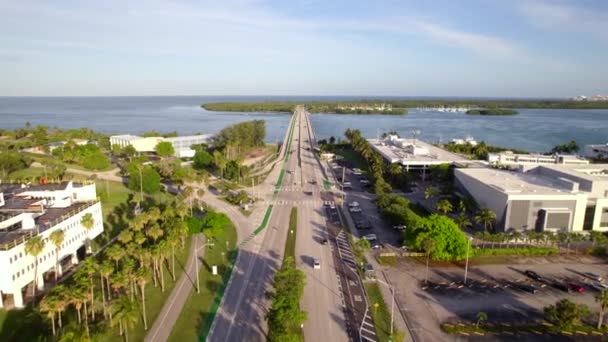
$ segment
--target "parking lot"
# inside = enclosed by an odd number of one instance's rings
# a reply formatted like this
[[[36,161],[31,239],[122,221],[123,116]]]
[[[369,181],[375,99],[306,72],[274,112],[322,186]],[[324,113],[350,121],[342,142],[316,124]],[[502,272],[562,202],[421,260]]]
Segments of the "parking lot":
[[[444,322],[459,322],[464,321],[475,322],[477,313],[484,312],[488,314],[488,322],[515,324],[528,324],[543,318],[543,308],[563,298],[568,298],[575,302],[588,305],[591,311],[595,313],[599,310],[594,298],[598,290],[591,285],[594,281],[583,273],[588,272],[602,276],[605,280],[608,275],[608,266],[604,264],[552,263],[542,258],[525,264],[509,265],[494,265],[474,266],[469,268],[466,285],[464,281],[464,267],[430,267],[429,280],[425,285],[425,264],[409,259],[401,259],[396,267],[385,270],[385,275],[395,287],[400,308],[410,317],[411,326],[420,341],[433,340],[451,340],[452,337],[441,332],[439,325]],[[566,290],[557,283],[566,285],[571,283],[581,285],[583,292]],[[541,281],[535,280],[524,273],[529,269],[542,277]]]

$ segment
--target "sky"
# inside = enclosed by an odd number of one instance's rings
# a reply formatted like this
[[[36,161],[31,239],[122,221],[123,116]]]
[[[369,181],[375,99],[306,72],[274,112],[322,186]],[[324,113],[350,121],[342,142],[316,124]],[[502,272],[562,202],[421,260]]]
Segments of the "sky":
[[[608,1],[510,0],[379,0],[369,1],[347,0],[227,0],[215,1],[177,0],[171,1],[149,0],[130,1],[118,0],[91,1],[85,0],[0,0],[0,96],[135,96],[158,95],[311,95],[525,97],[570,97],[578,95],[608,94]]]

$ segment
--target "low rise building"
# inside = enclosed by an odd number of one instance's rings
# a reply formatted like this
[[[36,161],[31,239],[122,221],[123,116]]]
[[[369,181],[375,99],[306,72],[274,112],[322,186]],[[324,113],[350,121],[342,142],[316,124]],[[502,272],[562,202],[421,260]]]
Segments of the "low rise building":
[[[460,163],[466,163],[471,161],[463,157],[417,139],[410,139],[400,138],[395,135],[389,135],[383,139],[367,139],[373,149],[379,153],[388,163],[398,163],[404,166],[407,172],[411,168],[425,170],[432,165]]]
[[[172,144],[175,151],[175,156],[181,158],[193,157],[195,152],[190,146],[208,143],[213,135],[206,134],[208,135],[199,135],[187,136],[171,137],[167,138],[163,137],[141,137],[133,135],[116,135],[110,137],[110,144],[122,147],[131,146],[138,152],[143,153],[148,153],[155,152],[156,145],[161,142],[169,142]]]
[[[608,144],[593,144],[589,145],[585,145],[584,148],[584,156],[588,158],[599,158],[608,159]]]
[[[547,230],[568,232],[589,230],[608,231],[608,164],[588,164],[584,165],[568,164],[549,164],[533,166],[526,171],[523,167],[517,172],[483,168],[455,169],[455,180],[457,188],[474,199],[481,208],[488,208],[496,214],[496,231],[515,230],[530,230],[543,231]]]
[[[95,184],[81,184],[70,182],[57,184],[46,184],[35,186],[11,185],[0,184],[0,268],[4,272],[0,279],[0,307],[7,305],[19,308],[24,306],[24,295],[30,295],[25,290],[33,285],[35,275],[38,288],[44,289],[45,279],[56,273],[61,274],[64,266],[69,266],[78,262],[78,255],[85,256],[85,245],[103,232],[103,220],[101,204],[97,199]],[[38,263],[36,275],[36,258],[25,251],[27,241],[38,236],[44,241],[44,247],[38,256]],[[51,234],[58,230],[64,231],[64,242],[59,246],[55,246],[49,238]],[[93,225],[89,228],[83,227],[82,218],[87,214],[91,214]]]
[[[509,166],[528,165],[551,164],[567,164],[582,165],[589,164],[589,160],[580,157],[575,155],[555,154],[550,155],[534,154],[519,154],[508,151],[497,153],[489,153],[487,160],[490,164],[495,165]]]

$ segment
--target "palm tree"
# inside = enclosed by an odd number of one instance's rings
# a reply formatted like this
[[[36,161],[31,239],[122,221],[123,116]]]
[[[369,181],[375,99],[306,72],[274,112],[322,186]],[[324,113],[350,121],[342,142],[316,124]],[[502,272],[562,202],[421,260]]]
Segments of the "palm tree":
[[[93,320],[95,319],[94,290],[95,287],[93,282],[94,276],[99,266],[94,258],[86,258],[77,272],[78,273],[83,272],[81,273],[86,274],[85,280],[82,285],[89,287],[90,294],[91,308],[91,315]],[[85,313],[86,316],[86,310]]]
[[[213,157],[214,163],[216,167],[220,172],[220,177],[224,178],[223,177],[223,173],[228,161],[224,155],[218,150],[213,151]]]
[[[461,199],[459,202],[459,211],[463,214],[467,213],[466,212],[467,208],[465,201]]]
[[[149,274],[147,270],[143,268],[140,268],[136,273],[136,281],[140,288],[142,305],[142,314],[144,323],[144,327],[146,331],[147,329],[147,318],[145,300],[145,289],[148,279]]]
[[[462,211],[454,220],[455,222],[459,227],[459,228],[463,230],[471,227],[472,225],[471,221],[468,218]]]
[[[102,296],[102,305],[104,318],[107,318],[106,294],[106,288],[109,296],[110,296],[109,283],[109,275],[114,271],[114,267],[110,262],[104,261],[102,264],[98,265],[98,269],[100,278],[100,285]],[[104,279],[105,281],[108,284],[104,284]]]
[[[603,324],[604,316],[606,309],[608,309],[608,290],[604,289],[600,293],[596,294],[595,299],[595,300],[600,306],[599,316],[598,320],[597,329],[600,330]]]
[[[442,212],[444,215],[453,210],[453,207],[451,203],[446,199],[441,199],[436,205],[436,210]]]
[[[124,246],[133,240],[133,231],[126,229],[120,232],[117,238]]]
[[[433,198],[438,195],[438,190],[437,188],[433,186],[430,186],[425,189],[424,196],[425,199],[429,199]]]
[[[173,282],[176,278],[175,273],[175,249],[178,245],[180,242],[181,236],[180,238],[180,233],[176,227],[172,228],[174,229],[171,229],[167,238],[167,244],[171,247],[172,271],[171,270]]]
[[[61,329],[63,325],[62,322],[62,314],[65,310],[66,307],[69,303],[69,295],[64,285],[60,284],[54,287],[51,291],[50,295],[54,297],[54,301],[57,309],[58,321],[59,328]]]
[[[112,244],[107,248],[105,249],[105,253],[109,259],[114,260],[116,269],[118,269],[118,261],[122,259],[125,255],[125,251],[122,247],[117,244]]]
[[[475,233],[475,237],[476,239],[481,241],[482,243],[482,249],[483,247],[484,249],[487,238],[488,233],[484,231],[485,232],[477,232]]]
[[[478,312],[476,316],[477,318],[476,327],[478,327],[480,322],[482,321],[486,321],[487,319],[488,318],[486,313],[484,312]]]
[[[429,264],[430,256],[433,250],[435,245],[435,241],[434,240],[430,238],[426,238],[423,242],[423,246],[424,250],[427,255],[426,265],[425,280],[425,285],[428,281],[428,276]]]
[[[74,307],[76,309],[78,322],[80,324],[82,323],[82,319],[81,310],[84,303],[86,302],[87,296],[84,290],[80,287],[76,287],[71,289],[67,292],[69,301]],[[86,317],[86,311],[85,314]]]
[[[36,236],[26,241],[25,246],[25,253],[34,257],[35,259],[35,264],[33,285],[34,285],[32,290],[33,302],[35,302],[36,288],[38,284],[37,278],[38,276],[38,256],[43,251],[45,246],[45,242],[40,236]]]
[[[130,301],[126,296],[123,296],[115,303],[114,308],[114,317],[111,323],[114,327],[118,322],[122,331],[123,326],[124,328],[125,341],[128,342],[128,331],[135,326],[139,318],[139,314],[136,306],[134,302]]]
[[[59,229],[58,229],[54,231],[49,235],[49,240],[52,242],[55,247],[56,264],[55,265],[55,282],[56,284],[58,279],[59,263],[59,251],[65,239],[65,234],[63,230]]]
[[[488,226],[492,226],[493,222],[496,220],[496,216],[494,212],[489,209],[481,209],[475,217],[475,221],[479,224],[483,224],[484,226],[484,231],[488,231]]]
[[[58,307],[54,296],[46,295],[48,296],[44,297],[40,303],[40,311],[42,312],[46,312],[47,314],[47,318],[51,319],[52,324],[52,328],[53,336],[57,335],[56,334],[55,319],[55,315],[56,315],[58,311]]]
[[[85,213],[81,219],[81,225],[84,227],[88,237],[90,230],[94,227],[95,223],[95,221],[92,214],[90,213]],[[87,249],[91,249],[90,241],[91,240],[87,239],[88,243]]]

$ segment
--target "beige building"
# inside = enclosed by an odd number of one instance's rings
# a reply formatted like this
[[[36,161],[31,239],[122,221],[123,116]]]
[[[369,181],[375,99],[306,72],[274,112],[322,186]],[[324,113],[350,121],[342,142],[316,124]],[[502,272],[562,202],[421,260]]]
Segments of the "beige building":
[[[527,171],[507,171],[484,168],[455,169],[455,180],[457,188],[464,193],[473,197],[479,206],[493,211],[497,216],[496,231],[514,230],[559,231],[582,231],[587,230],[608,231],[608,164],[589,164],[585,165],[567,164],[550,164],[533,166]]]
[[[553,155],[531,154],[517,154],[510,151],[504,151],[506,152],[494,153],[489,153],[487,161],[493,165],[502,165],[504,166],[521,165],[557,164],[565,164],[582,165],[589,164],[589,161],[583,158],[573,155],[567,155],[557,154]]]
[[[110,137],[110,144],[122,147],[131,146],[138,152],[143,153],[148,153],[155,152],[156,145],[161,142],[169,142],[173,145],[175,152],[175,156],[180,158],[193,157],[195,152],[190,146],[208,143],[213,135],[206,134],[208,135],[202,135],[184,136],[164,138],[165,137],[142,137],[131,135],[116,135]]]

